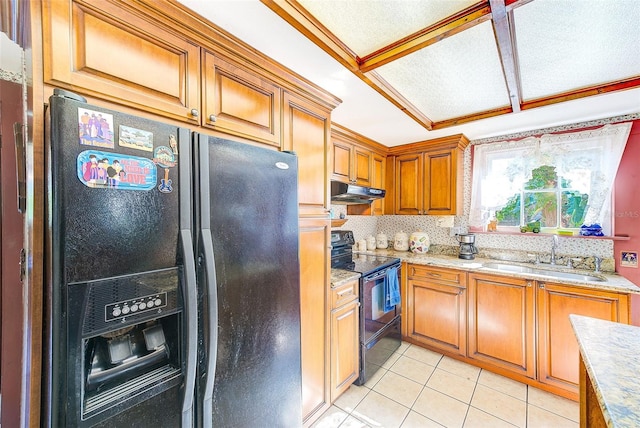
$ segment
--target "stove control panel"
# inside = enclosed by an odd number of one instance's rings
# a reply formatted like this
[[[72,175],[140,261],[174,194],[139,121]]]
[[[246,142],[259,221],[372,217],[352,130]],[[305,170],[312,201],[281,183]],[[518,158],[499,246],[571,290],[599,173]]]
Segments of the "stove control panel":
[[[331,244],[333,247],[340,246],[349,246],[355,244],[354,236],[352,231],[339,230],[331,232]]]
[[[105,306],[105,321],[110,321],[128,316],[159,309],[167,305],[167,293],[163,292],[142,297],[138,297],[131,299],[114,303],[111,303]]]

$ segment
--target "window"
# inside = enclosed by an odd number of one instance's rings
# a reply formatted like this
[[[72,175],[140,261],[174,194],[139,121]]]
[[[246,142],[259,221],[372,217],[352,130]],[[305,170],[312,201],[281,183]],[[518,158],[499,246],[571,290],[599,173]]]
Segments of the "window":
[[[582,225],[601,224],[605,235],[611,235],[611,189],[632,124],[605,125],[595,130],[531,137],[517,141],[508,141],[474,146],[472,197],[469,223],[471,227],[484,227],[490,219],[495,219],[499,231],[517,231],[524,225],[544,231],[553,231],[560,229],[577,230]]]

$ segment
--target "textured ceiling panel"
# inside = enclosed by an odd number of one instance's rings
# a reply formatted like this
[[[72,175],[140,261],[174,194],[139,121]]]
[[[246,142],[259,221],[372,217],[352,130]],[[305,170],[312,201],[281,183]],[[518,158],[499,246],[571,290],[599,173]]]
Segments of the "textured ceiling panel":
[[[376,69],[377,73],[400,92],[404,97],[433,121],[441,121],[510,105],[500,61],[495,42],[491,23],[487,21],[470,29]]]
[[[427,27],[474,4],[478,0],[362,0],[358,1],[330,0],[299,0],[299,3],[313,15],[336,36],[360,57],[367,55],[419,30]]]
[[[526,101],[572,90],[640,75],[640,0],[605,1],[601,0],[536,0],[514,10],[514,18],[523,97]]]

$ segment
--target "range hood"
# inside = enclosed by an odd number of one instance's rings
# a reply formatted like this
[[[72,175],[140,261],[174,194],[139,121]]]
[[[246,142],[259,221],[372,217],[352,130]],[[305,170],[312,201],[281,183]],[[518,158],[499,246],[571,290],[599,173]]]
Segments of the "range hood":
[[[383,198],[385,195],[385,190],[381,189],[366,187],[335,181],[331,181],[331,202],[334,204],[348,205],[361,204],[369,204],[374,200]]]

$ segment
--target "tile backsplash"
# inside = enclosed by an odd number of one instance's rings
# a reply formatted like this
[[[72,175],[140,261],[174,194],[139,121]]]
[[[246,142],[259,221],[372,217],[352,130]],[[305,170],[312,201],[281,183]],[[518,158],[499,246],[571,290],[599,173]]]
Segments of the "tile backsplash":
[[[450,236],[450,228],[438,226],[438,216],[408,216],[385,215],[376,217],[372,216],[347,216],[347,221],[340,229],[353,231],[356,240],[363,239],[381,232],[386,234],[391,246],[395,233],[403,231],[409,235],[415,231],[422,231],[428,234],[431,244],[440,247],[440,253],[457,253],[458,242],[455,237]],[[529,233],[520,235],[516,234],[501,234],[481,233],[476,235],[476,245],[482,257],[519,262],[533,261],[534,255],[538,255],[543,262],[549,262],[552,239],[551,235],[540,235]],[[559,237],[559,245],[557,251],[559,264],[566,264],[570,258],[578,258],[576,267],[593,270],[593,256],[603,258],[602,271],[615,271],[613,255],[613,240],[607,239],[591,239]],[[346,207],[334,206],[334,213],[337,217],[342,213],[346,213]],[[454,220],[454,226],[466,228],[461,217],[456,216]],[[448,252],[441,247],[451,247],[451,251]]]

